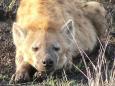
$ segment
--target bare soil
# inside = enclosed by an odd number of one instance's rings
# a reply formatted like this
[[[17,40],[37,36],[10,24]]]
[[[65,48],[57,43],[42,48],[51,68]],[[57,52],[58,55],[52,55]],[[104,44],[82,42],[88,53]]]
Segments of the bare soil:
[[[0,83],[6,83],[6,81],[8,81],[13,73],[14,73],[15,67],[14,61],[15,51],[15,46],[13,44],[11,32],[11,23],[8,22],[10,21],[5,21],[7,22],[0,22]]]

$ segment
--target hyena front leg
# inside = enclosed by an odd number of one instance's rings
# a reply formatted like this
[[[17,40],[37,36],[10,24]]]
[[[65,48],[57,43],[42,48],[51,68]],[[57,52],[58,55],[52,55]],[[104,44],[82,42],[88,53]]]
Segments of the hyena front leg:
[[[12,76],[10,82],[11,83],[22,83],[27,82],[31,80],[31,76],[33,72],[34,75],[34,71],[35,71],[33,67],[29,64],[25,62],[22,60],[20,62],[20,59],[18,63],[16,59],[16,71]],[[20,58],[21,58],[21,57],[20,56]]]

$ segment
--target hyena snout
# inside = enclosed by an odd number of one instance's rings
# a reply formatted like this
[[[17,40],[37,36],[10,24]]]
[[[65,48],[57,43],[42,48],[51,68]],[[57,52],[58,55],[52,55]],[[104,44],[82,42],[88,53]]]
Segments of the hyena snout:
[[[51,58],[47,57],[43,59],[42,62],[43,65],[46,69],[47,70],[51,69],[54,65],[54,62]]]

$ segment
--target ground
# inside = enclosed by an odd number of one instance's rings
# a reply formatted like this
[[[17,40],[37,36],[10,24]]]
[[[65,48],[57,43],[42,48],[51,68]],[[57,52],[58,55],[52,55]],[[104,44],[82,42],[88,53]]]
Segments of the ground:
[[[6,22],[0,22],[0,69],[1,67],[0,74],[0,81],[1,83],[4,82],[9,79],[9,76],[10,78],[15,69],[13,68],[15,68],[14,61],[15,52],[15,48],[12,41],[11,28],[11,24],[10,24]]]
[[[9,80],[10,80],[11,76],[15,71],[15,60],[14,62],[15,56],[15,46],[13,44],[12,36],[11,31],[12,23],[15,19],[15,14],[14,10],[12,14],[11,10],[10,12],[5,12],[4,10],[0,9],[0,86],[4,84],[6,84],[4,85],[8,84]],[[106,52],[108,57],[112,57],[110,61],[112,61],[114,59],[115,55],[115,41],[114,37],[110,40],[112,40],[110,43]],[[83,75],[79,72],[78,71],[70,74],[68,74],[69,79],[71,79],[81,81],[83,79],[85,79]],[[13,17],[13,21],[12,19]],[[80,64],[79,66],[81,66]]]

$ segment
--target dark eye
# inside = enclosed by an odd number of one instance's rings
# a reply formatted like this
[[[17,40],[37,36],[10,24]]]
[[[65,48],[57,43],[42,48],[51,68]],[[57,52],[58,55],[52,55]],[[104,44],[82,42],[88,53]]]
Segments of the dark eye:
[[[58,47],[53,47],[53,50],[58,51],[61,49]]]
[[[32,49],[35,53],[36,52],[39,50],[39,47],[32,47]]]
[[[59,44],[54,44],[53,47],[54,52],[55,51],[59,51],[60,49],[60,48]]]

